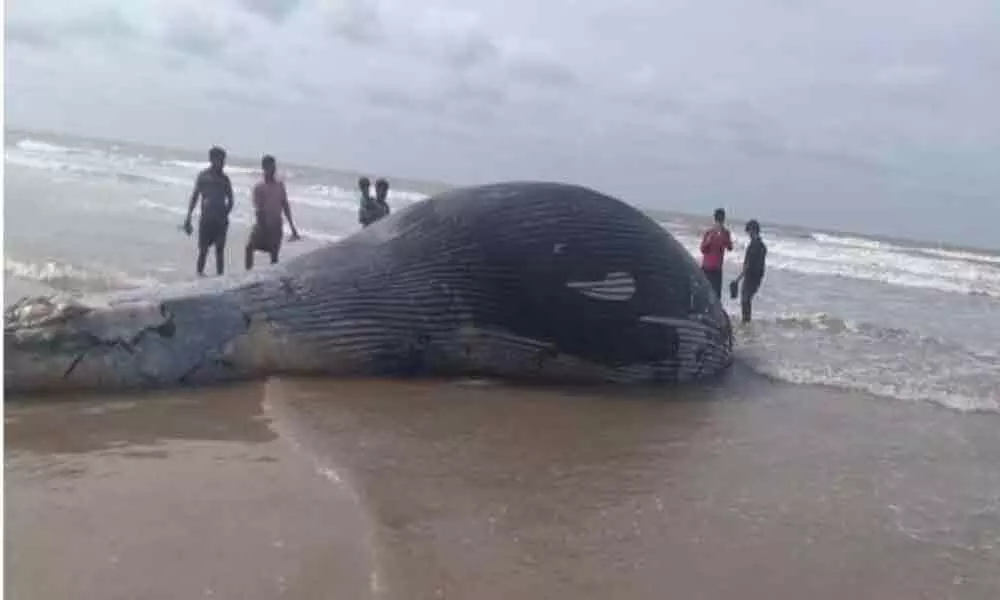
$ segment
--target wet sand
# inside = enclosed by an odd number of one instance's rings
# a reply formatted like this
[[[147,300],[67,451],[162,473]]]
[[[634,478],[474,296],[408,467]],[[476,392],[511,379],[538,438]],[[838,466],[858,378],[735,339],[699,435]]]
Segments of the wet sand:
[[[26,400],[8,399],[6,410],[6,590],[11,598],[516,598],[763,598],[996,599],[1000,592],[1000,416],[986,414],[963,415],[929,405],[879,399],[822,389],[772,383],[738,369],[726,382],[708,388],[650,392],[543,390],[473,382],[382,382],[279,379],[231,388],[122,397]]]
[[[146,397],[134,402],[126,398],[19,406],[8,400],[6,415],[6,597],[27,599],[90,598],[318,598],[333,584],[343,598],[363,598],[367,595],[372,564],[368,531],[359,506],[344,488],[328,484],[294,449],[271,430],[262,411],[262,386],[257,385],[189,394],[179,393]]]

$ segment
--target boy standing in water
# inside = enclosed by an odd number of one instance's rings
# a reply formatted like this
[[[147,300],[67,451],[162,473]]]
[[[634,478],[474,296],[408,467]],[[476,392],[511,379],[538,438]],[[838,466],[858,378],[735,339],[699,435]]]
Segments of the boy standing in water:
[[[276,178],[276,159],[270,155],[265,155],[262,159],[263,180],[255,185],[252,192],[252,199],[255,212],[255,221],[245,249],[245,269],[252,270],[254,259],[254,252],[259,251],[269,253],[272,265],[278,262],[283,233],[283,217],[287,219],[292,231],[290,242],[300,239],[293,220],[284,183]]]
[[[215,146],[210,149],[209,154],[210,166],[198,174],[190,200],[186,218],[182,227],[189,237],[193,231],[191,220],[193,212],[200,196],[201,202],[198,235],[198,254],[196,262],[196,269],[198,276],[203,276],[208,249],[215,246],[216,268],[217,274],[221,276],[224,271],[226,238],[229,224],[228,217],[233,208],[234,202],[232,186],[229,177],[224,172],[226,153],[221,147]]]
[[[378,214],[375,220],[382,218],[389,215],[391,211],[387,202],[387,198],[389,190],[389,184],[387,180],[383,178],[378,178],[375,183],[375,191],[376,195],[375,199],[378,209]]]
[[[371,215],[371,209],[373,202],[370,191],[371,183],[368,177],[361,176],[358,181],[358,186],[360,194],[359,210],[358,213],[359,222],[363,227],[367,227],[372,222]]]
[[[746,223],[745,229],[751,239],[746,251],[742,271],[733,283],[738,285],[742,279],[741,299],[742,321],[747,324],[751,321],[752,305],[752,299],[757,292],[764,277],[767,249],[760,236],[760,226],[757,220],[752,219]]]
[[[721,300],[722,276],[722,271],[725,252],[733,249],[732,239],[729,231],[725,226],[726,215],[724,210],[720,208],[714,211],[714,219],[715,223],[703,236],[700,247],[703,256],[702,263],[702,268],[712,287],[717,297]]]

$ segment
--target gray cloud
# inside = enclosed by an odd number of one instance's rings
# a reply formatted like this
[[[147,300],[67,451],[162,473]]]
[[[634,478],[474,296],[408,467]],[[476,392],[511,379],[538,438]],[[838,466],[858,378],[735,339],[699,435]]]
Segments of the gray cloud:
[[[468,105],[488,108],[497,107],[505,103],[508,98],[508,94],[502,87],[486,82],[478,82],[467,79],[460,79],[455,81],[447,91],[450,96]]]
[[[450,68],[463,71],[488,66],[499,58],[500,52],[495,39],[484,27],[481,19],[476,14],[463,11],[432,10],[419,13],[410,19],[400,20],[397,30],[397,37],[403,51],[415,51],[423,54],[434,60],[440,61]]]
[[[40,22],[10,19],[6,24],[6,37],[8,42],[41,48],[53,47],[59,44],[60,38],[52,27]]]
[[[174,50],[182,54],[203,58],[213,58],[222,52],[235,36],[235,28],[231,25],[220,24],[193,11],[173,15],[166,23],[163,36],[166,44]]]
[[[510,61],[510,70],[514,77],[523,81],[545,86],[564,87],[571,87],[578,83],[577,77],[570,68],[556,61],[538,57],[524,57]]]
[[[281,23],[300,8],[303,0],[239,0],[240,5],[250,12],[276,23]]]
[[[140,33],[132,22],[125,16],[120,8],[112,6],[101,8],[92,9],[77,19],[67,21],[61,29],[61,34],[77,38],[95,38],[112,43],[129,40],[137,37]]]
[[[362,91],[364,101],[375,107],[388,110],[392,113],[403,110],[420,114],[441,126],[453,124],[460,130],[465,131],[467,125],[495,119],[497,110],[506,102],[507,96],[504,90],[490,84],[463,78],[428,86],[424,89],[406,89],[382,83],[371,84]]]
[[[328,29],[334,36],[356,44],[367,45],[374,43],[382,39],[383,31],[379,4],[377,0],[327,0],[321,4],[322,17]]]
[[[472,68],[498,58],[499,52],[494,42],[485,36],[470,32],[468,35],[452,41],[447,48],[447,57],[449,62],[458,69],[465,69]]]
[[[65,15],[55,18],[29,17],[15,11],[10,11],[6,25],[6,35],[11,41],[37,47],[53,47],[65,45],[66,42],[89,41],[113,46],[136,38],[139,34],[133,23],[126,18],[118,7],[106,7],[98,6],[80,14]]]
[[[366,101],[377,107],[389,109],[394,111],[399,109],[424,113],[438,114],[445,108],[441,98],[415,92],[408,92],[395,87],[382,85],[374,85],[365,91],[363,96]]]

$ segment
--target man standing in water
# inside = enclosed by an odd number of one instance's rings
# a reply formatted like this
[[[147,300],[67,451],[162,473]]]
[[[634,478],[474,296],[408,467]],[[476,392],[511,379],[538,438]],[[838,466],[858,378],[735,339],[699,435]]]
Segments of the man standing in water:
[[[203,276],[208,249],[214,245],[215,251],[217,275],[224,274],[226,238],[229,224],[228,217],[234,206],[233,189],[228,175],[224,173],[226,154],[224,149],[215,145],[209,152],[210,167],[202,171],[198,174],[190,200],[186,218],[183,224],[184,231],[190,236],[193,231],[191,220],[193,212],[200,196],[201,202],[198,235],[198,255],[196,263],[197,275]]]
[[[726,215],[724,210],[720,208],[714,211],[714,226],[704,233],[700,247],[703,256],[702,263],[702,268],[712,287],[717,297],[721,300],[722,272],[725,252],[733,249],[732,239],[729,231],[725,226]]]
[[[752,304],[752,299],[757,292],[764,277],[767,249],[760,236],[760,226],[757,220],[752,219],[746,223],[745,230],[751,239],[745,253],[743,268],[739,276],[732,283],[737,286],[742,279],[741,298],[742,322],[747,323],[751,322]]]
[[[283,233],[283,220],[287,217],[292,233],[289,241],[296,241],[300,238],[293,220],[284,183],[276,178],[276,159],[270,155],[264,155],[261,164],[264,178],[253,187],[252,198],[255,214],[255,221],[245,249],[245,269],[253,269],[254,253],[260,251],[269,253],[272,265],[278,262]]]

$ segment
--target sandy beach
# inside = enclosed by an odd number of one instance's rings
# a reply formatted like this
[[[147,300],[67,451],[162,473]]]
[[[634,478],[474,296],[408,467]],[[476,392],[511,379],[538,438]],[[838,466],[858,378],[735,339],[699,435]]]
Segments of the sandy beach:
[[[116,397],[7,399],[6,590],[11,598],[605,598],[941,598],[988,599],[1000,597],[1000,446],[995,415],[964,415],[937,407],[772,382],[738,369],[726,382],[705,389],[639,391],[526,389],[485,382],[273,380],[228,388]]]

